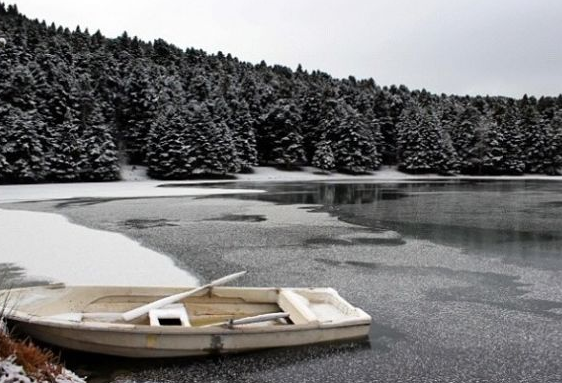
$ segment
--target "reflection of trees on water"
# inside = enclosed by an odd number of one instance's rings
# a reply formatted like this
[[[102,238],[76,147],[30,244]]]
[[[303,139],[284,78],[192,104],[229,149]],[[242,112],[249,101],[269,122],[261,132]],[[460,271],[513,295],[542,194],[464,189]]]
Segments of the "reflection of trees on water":
[[[280,184],[268,187],[268,193],[256,195],[246,196],[247,199],[256,199],[280,204],[317,205],[323,205],[328,207],[339,205],[357,205],[370,204],[379,200],[393,200],[407,197],[407,191],[403,189],[402,185],[399,190],[396,186],[385,184],[327,184],[319,183],[317,184]]]
[[[235,187],[266,189],[268,193],[236,196],[245,199],[257,199],[279,204],[322,205],[321,209],[329,212],[343,221],[373,229],[393,230],[405,237],[424,239],[437,243],[464,249],[468,252],[528,261],[538,260],[540,264],[552,263],[552,267],[559,268],[562,233],[559,226],[560,188],[559,183],[530,181],[509,182],[465,181],[428,182],[418,181],[409,183],[303,183],[239,184]]]
[[[436,224],[409,222],[393,222],[376,220],[376,224],[391,230],[397,231],[404,236],[430,240],[435,243],[461,248],[472,253],[487,255],[524,259],[529,259],[549,257],[559,257],[562,246],[562,237],[559,233],[547,232],[519,231],[496,229],[461,226],[453,226],[445,224]],[[374,223],[360,220],[345,220],[357,224],[370,225]]]
[[[513,182],[454,181],[450,182],[425,182],[385,184],[351,183],[329,184],[325,183],[281,184],[267,185],[268,193],[245,197],[282,204],[319,205],[343,221],[353,224],[371,228],[382,228],[395,231],[406,237],[424,239],[437,243],[460,248],[472,253],[529,261],[537,258],[544,262],[549,258],[555,263],[559,261],[562,244],[562,234],[555,210],[560,207],[558,184],[527,181]]]

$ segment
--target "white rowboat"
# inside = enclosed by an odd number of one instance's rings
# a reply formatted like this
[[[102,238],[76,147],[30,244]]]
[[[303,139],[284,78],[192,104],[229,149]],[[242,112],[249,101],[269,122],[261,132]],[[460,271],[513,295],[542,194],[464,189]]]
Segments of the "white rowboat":
[[[189,288],[90,286],[66,286],[61,284],[0,291],[0,301],[6,306],[4,314],[21,331],[36,339],[61,347],[81,351],[136,358],[189,356],[240,352],[277,347],[285,347],[368,337],[371,319],[364,311],[351,305],[330,288],[275,288],[231,287]],[[174,296],[181,298],[172,302],[166,298]],[[193,290],[193,295],[185,294]]]

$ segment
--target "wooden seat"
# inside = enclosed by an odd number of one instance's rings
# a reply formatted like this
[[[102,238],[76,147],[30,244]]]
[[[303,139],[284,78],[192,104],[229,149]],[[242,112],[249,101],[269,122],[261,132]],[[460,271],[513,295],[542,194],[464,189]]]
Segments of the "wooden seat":
[[[299,294],[298,294],[293,291],[284,289],[279,292],[278,303],[279,307],[284,311],[290,314],[289,319],[295,324],[304,324],[317,323],[318,319],[315,313],[310,308],[308,299]]]

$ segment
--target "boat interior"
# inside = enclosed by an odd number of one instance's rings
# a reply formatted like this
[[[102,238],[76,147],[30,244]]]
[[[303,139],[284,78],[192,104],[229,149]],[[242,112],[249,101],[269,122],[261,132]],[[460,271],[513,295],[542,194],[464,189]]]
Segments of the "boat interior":
[[[123,313],[165,297],[180,293],[190,289],[134,287],[106,287],[54,285],[29,289],[12,290],[10,298],[17,302],[16,310],[37,317],[64,321],[125,323],[140,326],[161,326],[206,327],[230,324],[249,318],[259,318],[244,326],[277,326],[331,323],[352,319],[361,316],[360,311],[341,298],[334,289],[326,288],[304,289],[294,288],[258,288],[212,287],[205,291],[161,307],[153,308],[143,315],[128,322],[102,319],[116,313]]]

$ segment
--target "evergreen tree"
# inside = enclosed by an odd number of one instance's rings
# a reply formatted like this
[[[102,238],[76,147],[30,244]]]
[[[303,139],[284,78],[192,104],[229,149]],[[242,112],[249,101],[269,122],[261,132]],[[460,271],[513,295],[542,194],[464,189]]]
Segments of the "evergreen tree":
[[[484,147],[484,138],[486,131],[484,121],[479,111],[475,108],[471,106],[467,106],[459,115],[455,121],[451,121],[448,131],[450,135],[453,146],[459,161],[459,169],[462,174],[481,174],[482,170],[482,162]]]
[[[87,181],[112,181],[120,178],[119,169],[119,157],[115,140],[111,132],[111,127],[100,123],[91,125],[85,132],[81,143],[87,154],[87,161],[83,166],[81,179]]]
[[[525,169],[525,159],[523,151],[524,145],[524,138],[520,128],[519,117],[517,112],[513,107],[509,107],[500,118],[498,132],[503,138],[503,158],[502,165],[498,168],[500,174],[508,174],[519,175],[523,173]]]
[[[59,182],[75,182],[80,180],[81,168],[83,158],[82,153],[84,149],[81,145],[80,138],[80,129],[77,121],[69,114],[66,121],[56,127],[55,131],[51,139],[50,152],[48,158],[49,176],[49,180]]]
[[[188,178],[192,173],[193,169],[192,162],[196,161],[192,153],[192,148],[183,132],[187,129],[187,123],[181,112],[175,108],[158,116],[153,123],[148,136],[147,161],[149,176],[156,178],[167,179],[183,179]]]
[[[525,164],[525,171],[529,173],[545,173],[543,166],[548,166],[549,160],[545,158],[546,153],[550,144],[550,139],[548,129],[549,127],[547,123],[539,114],[535,102],[524,96],[520,103],[520,117],[517,122],[517,129],[521,132],[523,143],[522,154]]]
[[[458,159],[449,137],[445,130],[441,128],[439,120],[436,115],[423,109],[418,105],[414,105],[404,113],[398,126],[397,145],[398,143],[398,164],[400,170],[411,173],[427,173],[434,172],[442,174],[456,173],[458,166]]]
[[[145,159],[148,134],[150,127],[157,112],[158,91],[149,71],[149,67],[145,62],[141,61],[137,64],[133,65],[123,86],[123,91],[119,100],[118,115],[117,122],[120,133],[120,137],[130,162],[134,164],[143,164]]]
[[[349,111],[346,116],[342,119],[336,129],[328,134],[333,144],[333,150],[336,166],[338,170],[355,174],[365,173],[378,168],[380,164],[380,157],[377,151],[375,139],[373,134],[359,115],[354,111]]]
[[[4,158],[3,162],[9,165],[3,167],[2,175],[2,179],[8,182],[26,183],[41,182],[45,180],[48,173],[44,144],[41,136],[44,130],[45,126],[34,112],[24,112],[15,107],[7,106],[0,109],[0,133],[2,136],[0,140],[5,143],[0,147],[0,155]]]
[[[505,171],[504,156],[505,158],[505,138],[502,131],[501,132],[496,122],[492,119],[487,119],[486,126],[489,128],[485,130],[484,138],[484,142],[481,153],[482,153],[480,166],[478,174],[500,174]]]
[[[541,165],[541,172],[550,175],[562,175],[562,111],[558,110],[553,116],[546,126],[546,134],[548,143],[545,148],[543,154],[543,162]]]
[[[172,108],[158,117],[154,123],[149,136],[149,148],[147,157],[150,175],[157,178],[170,179],[182,179],[201,174],[224,174],[237,171],[236,152],[229,130],[225,123],[214,121],[208,109],[209,105],[192,102],[187,107],[179,108]]]
[[[312,161],[312,165],[320,169],[328,172],[334,170],[336,165],[334,156],[333,152],[331,148],[331,143],[325,140],[321,140],[318,144],[313,157]]]
[[[236,149],[237,161],[240,167],[240,172],[247,172],[251,171],[251,167],[257,165],[258,161],[257,143],[254,128],[255,123],[250,114],[248,106],[244,101],[233,106],[232,111],[228,119],[227,124],[232,133],[232,138]]]
[[[289,100],[280,100],[265,117],[258,131],[258,150],[261,156],[260,163],[265,165],[271,162],[281,167],[290,168],[304,164],[306,160],[303,145],[303,139],[300,133],[299,125],[301,121],[300,114],[294,103]]]

